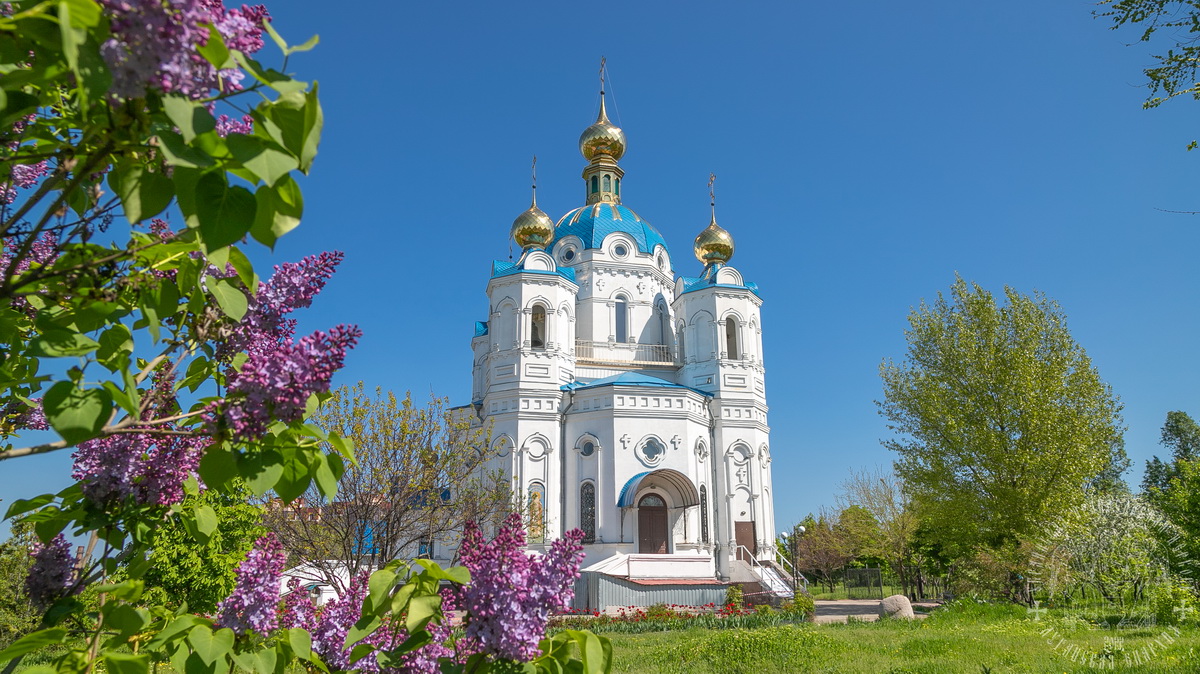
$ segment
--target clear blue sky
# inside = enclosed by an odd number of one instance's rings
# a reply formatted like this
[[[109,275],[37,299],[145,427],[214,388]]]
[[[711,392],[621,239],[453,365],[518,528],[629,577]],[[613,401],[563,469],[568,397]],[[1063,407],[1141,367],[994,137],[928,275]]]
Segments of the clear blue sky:
[[[608,57],[614,118],[629,137],[623,200],[664,233],[679,273],[695,274],[690,241],[707,223],[707,175],[717,173],[719,221],[738,241],[733,265],[761,286],[777,516],[781,527],[828,503],[851,468],[891,463],[878,441],[888,433],[875,410],[880,360],[901,357],[909,308],[951,286],[956,272],[991,289],[1040,290],[1063,305],[1073,334],[1124,402],[1135,485],[1169,409],[1197,414],[1197,218],[1155,209],[1200,210],[1200,154],[1183,150],[1200,132],[1200,103],[1182,100],[1145,112],[1142,70],[1152,50],[1094,18],[1090,1],[779,3],[343,3],[279,0],[269,4],[280,32],[297,43],[318,32],[318,50],[295,58],[292,71],[320,81],[327,127],[313,175],[303,182],[307,206],[304,222],[263,265],[334,248],[347,252],[342,269],[303,320],[302,331],[356,321],[366,334],[338,380],[448,396],[458,404],[469,398],[472,321],[485,319],[489,264],[509,256],[508,226],[527,205],[529,156],[539,156],[539,204],[555,218],[583,202],[576,138],[596,114],[598,58]],[[65,485],[69,456],[0,464],[0,498],[7,500]]]

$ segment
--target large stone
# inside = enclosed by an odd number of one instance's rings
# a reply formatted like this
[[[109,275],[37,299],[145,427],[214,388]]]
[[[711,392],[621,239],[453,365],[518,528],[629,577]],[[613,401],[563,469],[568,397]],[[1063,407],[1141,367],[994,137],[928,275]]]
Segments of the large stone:
[[[880,603],[879,614],[881,618],[894,618],[913,619],[915,616],[909,599],[903,595],[893,595],[883,599]]]

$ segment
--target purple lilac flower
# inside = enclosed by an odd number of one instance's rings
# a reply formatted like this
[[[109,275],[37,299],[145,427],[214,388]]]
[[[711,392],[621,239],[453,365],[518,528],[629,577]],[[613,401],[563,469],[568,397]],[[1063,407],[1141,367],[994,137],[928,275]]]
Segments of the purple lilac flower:
[[[243,115],[240,121],[231,118],[225,114],[220,114],[216,120],[216,131],[219,136],[225,137],[231,133],[235,133],[248,135],[253,132],[253,117],[249,115]]]
[[[238,635],[253,631],[261,635],[267,635],[278,627],[277,605],[281,575],[286,562],[286,556],[281,545],[272,534],[257,539],[254,547],[236,571],[236,584],[233,593],[219,604],[216,624],[221,627],[228,627]]]
[[[310,306],[314,297],[321,291],[345,256],[341,251],[328,251],[320,254],[303,258],[300,262],[276,265],[270,280],[260,283],[256,293],[251,299],[247,313],[233,334],[221,349],[221,358],[244,351],[251,355],[266,354],[292,338],[296,322],[285,317],[293,311]]]
[[[515,514],[507,519],[494,540],[485,542],[479,529],[473,522],[467,525],[460,554],[464,564],[471,572],[472,582],[462,589],[462,606],[467,612],[465,636],[470,648],[503,660],[527,662],[539,655],[538,643],[544,637],[549,612],[565,607],[573,595],[573,582],[579,575],[578,569],[583,557],[581,541],[584,533],[578,529],[567,532],[565,538],[554,542],[546,555],[534,557],[525,551],[526,539],[520,516]]]
[[[285,595],[279,617],[279,626],[284,629],[299,628],[307,630],[312,630],[316,620],[317,608],[308,592],[301,588],[299,579],[293,578],[288,581],[288,593]]]
[[[165,93],[176,93],[195,99],[205,97],[214,89],[238,89],[241,72],[234,70],[218,70],[197,53],[198,48],[208,43],[209,30],[204,24],[213,24],[229,47],[249,53],[262,47],[262,22],[269,16],[263,6],[226,10],[221,0],[100,0],[112,18],[110,27],[113,37],[101,45],[101,53],[113,75],[112,93],[129,98],[143,96],[148,85]]]
[[[7,419],[12,429],[17,430],[48,430],[49,426],[41,404],[41,398],[30,400],[35,404],[31,406],[19,400],[12,401],[0,408],[0,418]]]
[[[351,580],[349,589],[339,597],[325,604],[322,608],[315,625],[311,630],[313,651],[331,668],[344,670],[349,668],[349,657],[351,649],[345,648],[345,642],[349,629],[360,619],[362,604],[367,594],[369,574],[364,571]]]
[[[209,438],[173,435],[153,435],[141,433],[122,433],[82,442],[73,454],[74,460],[73,478],[80,481],[85,497],[94,503],[104,505],[131,499],[138,505],[174,505],[184,498],[183,482],[195,472],[206,445],[210,442]]]
[[[74,557],[71,553],[70,545],[64,535],[60,534],[45,545],[36,542],[31,552],[34,562],[25,581],[26,592],[34,603],[43,608],[47,607],[75,585],[76,570]],[[78,592],[80,588],[75,587],[73,591]]]
[[[237,437],[247,439],[261,437],[274,419],[288,423],[301,419],[311,394],[328,392],[332,375],[342,367],[346,351],[356,344],[362,332],[355,326],[338,325],[327,334],[318,330],[294,343],[289,340],[268,351],[252,353],[240,372],[232,373],[228,396],[223,407],[215,403],[210,409],[210,415],[220,408],[219,421]],[[210,425],[219,420],[210,416]]]
[[[36,185],[39,179],[50,173],[48,160],[42,160],[32,164],[16,164],[11,167],[11,180],[12,184],[19,188],[28,188]]]

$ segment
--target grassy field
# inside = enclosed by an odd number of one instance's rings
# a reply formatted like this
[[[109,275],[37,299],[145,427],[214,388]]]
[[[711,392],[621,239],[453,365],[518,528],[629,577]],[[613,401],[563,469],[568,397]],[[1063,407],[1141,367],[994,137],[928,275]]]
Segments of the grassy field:
[[[1082,621],[1058,618],[1029,619],[1023,608],[989,606],[942,612],[922,621],[783,626],[752,630],[698,630],[608,636],[614,641],[615,674],[691,673],[738,674],[820,672],[854,674],[1036,673],[1121,672],[1156,674],[1200,672],[1200,629],[1159,627],[1111,630],[1097,629]]]

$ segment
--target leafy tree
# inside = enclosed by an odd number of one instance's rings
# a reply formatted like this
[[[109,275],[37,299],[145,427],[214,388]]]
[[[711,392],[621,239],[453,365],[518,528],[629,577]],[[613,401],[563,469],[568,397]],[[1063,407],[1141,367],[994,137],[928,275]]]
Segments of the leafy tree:
[[[15,525],[9,539],[0,544],[0,650],[6,647],[12,642],[37,627],[41,615],[28,596],[25,587],[25,581],[33,562],[31,554],[36,538],[30,525]]]
[[[854,559],[854,543],[839,524],[839,514],[827,509],[823,509],[814,517],[811,513],[800,523],[807,530],[794,542],[798,570],[812,574],[826,586],[830,592],[834,591],[836,574]]]
[[[267,531],[263,525],[264,507],[250,502],[252,495],[245,485],[236,482],[229,493],[209,490],[185,497],[180,506],[185,510],[210,508],[220,523],[219,528],[203,543],[199,542],[195,531],[188,528],[181,518],[171,517],[153,531],[150,540],[149,566],[142,577],[147,587],[146,600],[175,608],[186,602],[189,611],[213,615],[220,600],[230,595],[235,585],[235,570],[253,546],[254,542]]]
[[[1138,40],[1148,43],[1166,42],[1166,49],[1152,56],[1156,64],[1144,70],[1150,89],[1150,96],[1144,106],[1148,108],[1155,107],[1175,96],[1187,95],[1200,99],[1200,82],[1197,77],[1197,69],[1200,64],[1200,13],[1196,3],[1191,0],[1099,0],[1103,9],[1097,11],[1096,15],[1111,20],[1113,31],[1132,25],[1142,31]],[[1194,140],[1189,149],[1197,146]]]
[[[904,483],[892,471],[884,472],[881,468],[873,471],[864,470],[852,471],[850,478],[841,484],[841,494],[839,501],[844,507],[855,506],[871,514],[877,534],[867,552],[885,561],[893,573],[897,574],[906,595],[916,586],[915,569],[918,565],[915,544],[915,537],[919,524],[919,520],[904,487]]]
[[[487,470],[494,453],[487,430],[472,426],[471,418],[448,408],[446,399],[432,398],[425,406],[415,404],[410,393],[401,398],[378,389],[370,396],[361,384],[338,388],[313,417],[313,422],[331,432],[352,439],[356,448],[356,464],[349,466],[341,479],[337,499],[327,499],[315,487],[289,505],[277,503],[270,507],[267,521],[297,561],[316,566],[326,581],[337,588],[360,570],[398,559],[433,555],[435,545],[454,546],[467,521],[495,528],[514,508],[504,475]]]
[[[1172,452],[1167,461],[1155,456],[1147,462],[1142,487],[1146,500],[1159,509],[1182,533],[1183,540],[1191,559],[1197,559],[1200,554],[1200,425],[1183,411],[1173,411],[1168,413],[1161,431],[1161,444]]]
[[[908,351],[904,362],[884,361],[880,369],[885,395],[878,408],[898,437],[883,442],[899,455],[895,470],[914,497],[915,505],[935,537],[965,555],[976,546],[1000,547],[1029,535],[1083,501],[1086,485],[1120,459],[1115,454],[1122,431],[1121,404],[1068,331],[1065,317],[1056,303],[1039,294],[1028,296],[1006,287],[1004,306],[999,306],[991,293],[958,277],[949,294],[911,311],[907,333]]]
[[[1164,461],[1155,456],[1148,460],[1141,488],[1148,494],[1161,492],[1168,488],[1170,481],[1179,474],[1180,466],[1187,462],[1200,460],[1200,426],[1189,415],[1182,411],[1173,411],[1168,413],[1161,434],[1160,443],[1172,452],[1170,460]]]

